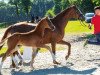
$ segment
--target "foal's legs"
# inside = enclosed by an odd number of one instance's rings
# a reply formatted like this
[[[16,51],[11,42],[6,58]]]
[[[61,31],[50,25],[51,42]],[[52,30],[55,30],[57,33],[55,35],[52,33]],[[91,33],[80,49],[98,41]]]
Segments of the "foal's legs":
[[[16,46],[16,50],[18,50],[14,52],[12,57],[14,58],[16,54],[18,56],[20,60],[19,64],[22,65],[23,61],[23,58],[22,58],[19,50],[20,46]],[[12,60],[12,65],[10,65],[14,67],[12,68],[16,67],[16,66],[13,59]]]
[[[14,52],[13,48],[10,48],[8,47],[7,51],[2,58],[0,68],[0,72],[2,67],[2,66],[5,59]]]
[[[34,49],[33,47],[32,59],[30,65],[33,70],[34,66],[33,68],[34,59],[35,58],[37,54],[40,49],[38,48]]]
[[[67,59],[66,60],[69,58],[69,57],[71,53],[71,44],[65,41],[61,40],[61,41],[57,43],[59,44],[68,45],[68,56],[67,54],[65,58]]]

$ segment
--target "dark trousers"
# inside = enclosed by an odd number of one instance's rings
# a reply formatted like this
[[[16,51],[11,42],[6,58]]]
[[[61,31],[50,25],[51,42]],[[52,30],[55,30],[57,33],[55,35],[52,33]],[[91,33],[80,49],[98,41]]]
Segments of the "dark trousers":
[[[96,34],[95,37],[96,35],[97,42],[100,42],[100,34]]]
[[[100,45],[100,34],[95,34],[95,37],[88,39],[88,44],[91,44]]]

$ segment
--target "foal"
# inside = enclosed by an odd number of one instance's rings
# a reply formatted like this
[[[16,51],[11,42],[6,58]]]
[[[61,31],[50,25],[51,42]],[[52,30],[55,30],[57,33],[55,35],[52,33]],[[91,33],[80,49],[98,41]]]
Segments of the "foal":
[[[7,39],[7,44],[8,48],[7,51],[3,56],[0,67],[0,72],[2,67],[2,66],[5,59],[10,55],[16,51],[17,51],[16,47],[17,49],[17,45],[21,45],[33,47],[33,48],[36,47],[41,48],[39,47],[50,49],[50,48],[42,43],[42,39],[44,35],[44,32],[45,28],[50,28],[48,29],[54,30],[55,28],[51,22],[49,21],[47,17],[45,18],[43,18],[39,23],[35,29],[29,32],[25,33],[16,33],[9,37],[4,39],[5,40],[1,41],[0,45],[2,45]],[[33,69],[32,61],[30,64]]]

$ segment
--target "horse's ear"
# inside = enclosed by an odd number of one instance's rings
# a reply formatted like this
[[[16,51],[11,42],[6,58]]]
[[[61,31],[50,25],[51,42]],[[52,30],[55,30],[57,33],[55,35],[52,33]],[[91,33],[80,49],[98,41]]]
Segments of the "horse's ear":
[[[72,7],[76,7],[75,3],[73,6],[72,4]]]
[[[47,15],[45,18],[48,19]]]

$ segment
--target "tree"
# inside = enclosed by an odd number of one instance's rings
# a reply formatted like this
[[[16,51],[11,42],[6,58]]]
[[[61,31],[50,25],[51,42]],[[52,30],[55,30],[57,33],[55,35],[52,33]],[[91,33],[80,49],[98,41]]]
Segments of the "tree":
[[[70,6],[70,4],[69,0],[63,0],[61,1],[62,5],[62,10],[63,10]]]
[[[53,9],[55,14],[57,14],[62,10],[61,3],[62,0],[54,0],[54,5]]]
[[[93,12],[94,11],[93,8],[94,10],[94,5],[92,0],[82,0],[81,4],[81,8],[82,8],[84,13],[89,12]]]
[[[95,5],[96,6],[100,6],[100,0],[93,0],[93,1]]]
[[[19,7],[18,6],[20,2],[20,0],[9,0],[9,2],[11,5],[15,5],[16,9],[16,12],[18,16],[19,14]]]
[[[28,16],[31,8],[31,2],[32,4],[31,0],[21,0],[21,2],[23,9],[26,13]]]
[[[52,9],[50,9],[45,13],[47,14],[44,16],[49,16],[51,18],[55,16],[55,15]]]
[[[46,13],[49,9],[53,9],[51,8],[55,5],[54,4],[53,0],[34,0],[32,5],[32,9],[31,12],[34,13],[35,17],[36,16],[44,17]]]

